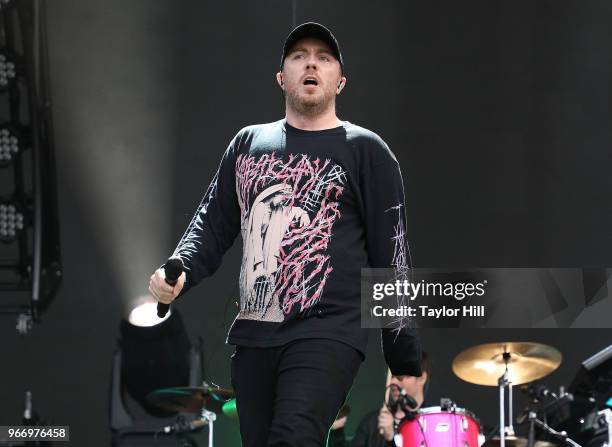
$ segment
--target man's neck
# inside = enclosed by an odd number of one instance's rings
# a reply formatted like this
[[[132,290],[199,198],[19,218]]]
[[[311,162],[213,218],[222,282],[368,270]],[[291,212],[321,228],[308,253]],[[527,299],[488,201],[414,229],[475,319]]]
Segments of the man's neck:
[[[286,120],[288,124],[298,129],[312,131],[329,129],[338,127],[342,125],[335,112],[335,108],[331,108],[325,112],[314,116],[309,116],[301,114],[288,107],[286,109]]]
[[[417,409],[421,408],[424,402],[424,395],[422,391],[415,396],[413,396],[418,405]]]

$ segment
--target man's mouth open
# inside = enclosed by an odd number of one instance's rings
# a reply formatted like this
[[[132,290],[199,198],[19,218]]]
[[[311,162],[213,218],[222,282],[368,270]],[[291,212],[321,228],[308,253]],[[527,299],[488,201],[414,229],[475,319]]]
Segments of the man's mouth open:
[[[313,77],[308,77],[304,79],[303,84],[303,85],[308,86],[318,86],[318,81]]]

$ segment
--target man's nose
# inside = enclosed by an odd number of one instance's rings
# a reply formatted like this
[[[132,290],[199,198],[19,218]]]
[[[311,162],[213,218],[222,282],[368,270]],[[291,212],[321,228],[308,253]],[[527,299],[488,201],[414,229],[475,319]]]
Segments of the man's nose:
[[[306,68],[310,68],[315,69],[317,68],[316,57],[313,55],[312,55],[308,57],[307,62]]]

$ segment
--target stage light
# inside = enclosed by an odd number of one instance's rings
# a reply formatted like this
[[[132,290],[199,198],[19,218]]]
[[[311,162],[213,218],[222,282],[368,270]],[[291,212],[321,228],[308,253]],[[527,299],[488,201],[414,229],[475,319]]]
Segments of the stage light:
[[[163,318],[157,318],[157,302],[150,295],[129,301],[131,310],[128,319],[123,319],[120,326],[120,337],[118,349],[113,354],[110,405],[110,424],[113,435],[112,446],[158,445],[163,446],[197,446],[189,436],[178,434],[167,435],[164,430],[168,427],[184,426],[197,419],[196,414],[180,413],[163,409],[149,402],[147,398],[152,391],[183,386],[201,386],[203,378],[202,349],[201,340],[197,346],[192,346],[178,310],[169,313]],[[228,408],[228,412],[232,414],[232,410]]]
[[[5,124],[0,127],[0,167],[8,166],[10,164],[21,149],[20,145],[21,141],[19,135],[12,126]]]
[[[17,239],[18,234],[24,227],[24,216],[14,204],[7,202],[2,202],[0,205],[0,240],[3,242],[11,242]]]
[[[190,364],[191,344],[184,327],[182,319],[177,311],[166,315],[162,320],[156,316],[156,303],[150,297],[148,301],[134,308],[128,321],[123,320],[120,326],[122,358],[121,379],[125,390],[133,400],[137,402],[149,415],[157,417],[167,417],[175,413],[159,409],[148,402],[146,397],[150,392],[163,388],[188,385],[190,376]]]
[[[136,306],[130,313],[128,318],[128,322],[133,325],[139,327],[151,327],[159,324],[167,320],[170,316],[171,310],[162,318],[157,317],[157,303],[147,300]]]
[[[15,80],[17,70],[16,63],[12,57],[7,53],[1,50],[0,55],[0,90],[5,89],[9,86],[9,84]]]

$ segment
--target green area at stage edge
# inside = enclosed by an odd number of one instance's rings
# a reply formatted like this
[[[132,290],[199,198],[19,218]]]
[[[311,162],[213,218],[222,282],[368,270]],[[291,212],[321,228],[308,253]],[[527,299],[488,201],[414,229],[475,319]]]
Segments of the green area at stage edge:
[[[231,399],[223,404],[222,409],[222,413],[229,418],[237,420],[238,416],[236,404],[236,399]]]

